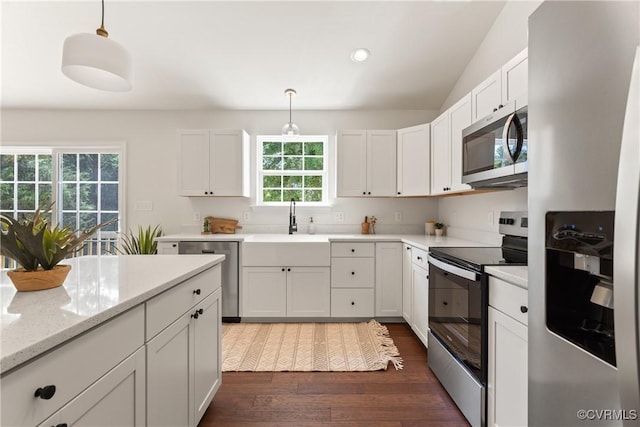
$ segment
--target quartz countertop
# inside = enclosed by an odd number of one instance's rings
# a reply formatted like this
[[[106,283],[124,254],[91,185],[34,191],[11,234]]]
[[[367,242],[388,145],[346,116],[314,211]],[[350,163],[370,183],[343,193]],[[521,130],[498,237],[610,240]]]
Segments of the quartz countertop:
[[[0,373],[4,373],[72,338],[146,301],[154,296],[223,261],[224,255],[195,255],[186,257],[178,255],[139,256],[87,256],[66,260],[62,264],[70,264],[72,268],[62,287],[47,290],[30,292],[17,292],[4,269],[0,275],[0,294],[2,310],[0,321]]]
[[[420,234],[413,235],[395,234],[370,234],[366,235],[358,234],[315,234],[295,233],[291,235],[287,234],[264,234],[257,233],[253,234],[212,234],[208,235],[192,234],[178,234],[163,236],[157,240],[162,241],[172,242],[181,241],[233,241],[263,243],[310,242],[356,242],[369,241],[373,242],[380,241],[396,241],[405,243],[426,250],[430,247],[435,246],[489,246],[485,244],[469,240],[446,236],[428,236]]]
[[[492,276],[496,277],[520,287],[528,289],[528,266],[512,266],[506,265],[504,266],[489,266],[485,267],[485,272]]]

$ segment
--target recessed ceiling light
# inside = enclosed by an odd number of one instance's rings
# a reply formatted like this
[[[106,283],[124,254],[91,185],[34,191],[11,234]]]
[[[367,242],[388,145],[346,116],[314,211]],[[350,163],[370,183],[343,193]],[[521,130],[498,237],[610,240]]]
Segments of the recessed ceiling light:
[[[364,48],[357,48],[351,52],[351,59],[355,62],[363,62],[367,60],[370,55],[370,51],[368,49]]]

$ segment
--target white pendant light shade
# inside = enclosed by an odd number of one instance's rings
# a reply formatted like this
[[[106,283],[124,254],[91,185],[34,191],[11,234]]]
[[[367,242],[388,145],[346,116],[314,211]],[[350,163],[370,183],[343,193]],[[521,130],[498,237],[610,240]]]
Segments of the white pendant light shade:
[[[132,90],[132,60],[130,54],[118,43],[106,37],[95,34],[85,33],[70,35],[64,42],[62,64],[62,72],[71,79],[81,84],[94,88],[107,91],[122,92]]]

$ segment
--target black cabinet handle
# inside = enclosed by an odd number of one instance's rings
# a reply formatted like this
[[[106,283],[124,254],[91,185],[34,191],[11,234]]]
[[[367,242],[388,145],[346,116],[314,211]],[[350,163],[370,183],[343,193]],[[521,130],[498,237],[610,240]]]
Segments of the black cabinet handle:
[[[427,274],[426,279],[429,280],[429,275],[428,276]]]
[[[424,259],[420,256],[417,256],[417,260],[422,260]]]
[[[52,398],[55,394],[56,390],[56,386],[54,385],[48,385],[37,389],[34,394],[35,397],[40,397],[41,399],[48,400]]]
[[[353,271],[350,273],[353,275],[355,275],[355,272]]]
[[[495,108],[494,107],[493,112],[495,112],[499,109]]]
[[[368,192],[368,195],[371,195],[371,192]]]
[[[443,305],[447,306],[448,304],[448,302],[447,301],[443,301]]]
[[[520,309],[521,313],[527,313],[528,311],[528,307],[526,306],[520,306]]]
[[[407,250],[411,250],[411,247],[407,246],[406,249]]]
[[[287,268],[287,272],[288,270],[290,273],[291,269],[292,268]]]
[[[285,267],[284,269],[283,267],[281,271],[284,272],[285,271]]]
[[[193,294],[198,295],[202,294],[201,293],[201,289],[195,289],[193,292]]]
[[[500,109],[504,107],[504,105],[500,104],[498,108]]]
[[[402,194],[400,193],[402,192],[397,192],[398,195]]]
[[[361,194],[366,195],[366,192],[362,191],[364,192]]]
[[[354,306],[355,304],[354,300],[353,302],[352,300],[351,305]]]
[[[177,247],[177,244],[172,244],[172,247]]]
[[[355,249],[351,249],[351,252],[354,253],[355,251]]]
[[[67,423],[60,423],[62,424],[58,424],[54,427],[68,427]]]
[[[191,315],[192,318],[196,319],[200,318],[198,317],[203,314],[204,310],[203,309],[199,309],[195,311],[194,314]]]

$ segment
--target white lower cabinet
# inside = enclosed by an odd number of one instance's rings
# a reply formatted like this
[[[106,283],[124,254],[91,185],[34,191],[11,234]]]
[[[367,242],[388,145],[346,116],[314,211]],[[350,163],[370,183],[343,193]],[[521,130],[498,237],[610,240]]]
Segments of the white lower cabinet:
[[[374,288],[367,289],[335,288],[331,290],[331,317],[372,317],[374,312]]]
[[[375,268],[376,256],[376,244],[371,242],[364,243],[358,242],[336,242],[331,244],[331,317],[349,318],[354,317],[373,317],[375,313],[375,290],[376,272]]]
[[[414,265],[412,271],[413,306],[412,329],[427,348],[428,318],[428,271],[420,267]]]
[[[404,320],[411,326],[412,324],[413,299],[412,282],[412,258],[411,254],[412,247],[409,245],[403,245],[403,252],[402,293],[402,312]]]
[[[242,307],[242,317],[328,317],[330,313],[330,267],[243,267]]]
[[[221,363],[219,341],[221,329],[220,304],[221,288],[216,291],[194,306],[147,343],[147,410],[148,424],[154,426],[196,426],[204,413],[221,383]]]
[[[490,304],[488,314],[488,359],[487,404],[487,426],[526,426],[528,421],[527,401],[528,363],[528,329],[525,324],[526,318],[527,290],[495,278],[491,276],[489,280]]]
[[[116,426],[145,426],[145,351],[144,346],[130,356],[84,391],[40,425],[45,426],[84,426],[91,427],[103,425]]]
[[[398,242],[385,242],[381,243],[376,243],[375,283],[376,305],[375,315],[382,317],[398,317],[402,316],[403,307],[402,290],[402,244]]]

